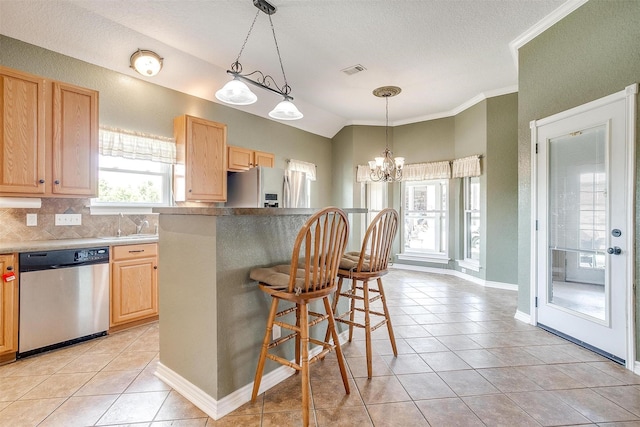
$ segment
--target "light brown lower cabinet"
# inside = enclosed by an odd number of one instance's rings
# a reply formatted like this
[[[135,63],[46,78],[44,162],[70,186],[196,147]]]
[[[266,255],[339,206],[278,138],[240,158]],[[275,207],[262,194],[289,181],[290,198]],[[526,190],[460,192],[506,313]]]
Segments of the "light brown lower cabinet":
[[[0,363],[9,360],[13,360],[17,351],[18,337],[18,271],[16,262],[17,258],[15,254],[2,254],[0,257]]]
[[[142,323],[153,320],[158,317],[158,287],[157,283],[158,261],[158,245],[154,243],[117,246],[112,247],[111,266],[111,295],[110,299],[111,307],[110,326],[112,330],[135,323]]]

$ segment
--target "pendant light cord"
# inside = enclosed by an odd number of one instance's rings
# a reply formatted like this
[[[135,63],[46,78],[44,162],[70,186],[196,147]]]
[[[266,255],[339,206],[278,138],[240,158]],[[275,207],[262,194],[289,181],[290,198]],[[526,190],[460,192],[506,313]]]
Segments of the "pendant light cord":
[[[386,106],[386,113],[385,118],[386,116],[385,136],[385,141],[387,149],[389,148],[388,140],[389,140],[388,136],[389,124],[389,118],[388,105],[388,101],[389,97],[387,96],[385,96]]]

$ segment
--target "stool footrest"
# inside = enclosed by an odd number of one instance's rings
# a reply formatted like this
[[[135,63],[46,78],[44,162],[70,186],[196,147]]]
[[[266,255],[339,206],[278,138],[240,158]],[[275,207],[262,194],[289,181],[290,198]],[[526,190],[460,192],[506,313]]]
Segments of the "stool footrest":
[[[351,292],[344,292],[346,293],[341,293],[338,295],[343,296],[349,298],[351,298],[357,300],[364,300],[364,298],[358,295]]]
[[[297,333],[293,333],[288,335],[287,335],[280,338],[271,342],[268,346],[269,350],[291,339],[296,337]]]
[[[285,359],[281,357],[274,355],[270,353],[266,353],[266,357],[283,365],[287,366],[296,370],[299,371],[301,370],[301,366],[300,366]]]
[[[292,324],[280,321],[274,321],[273,324],[276,325],[281,326],[279,327],[283,328],[297,332],[300,332],[300,327],[293,325]]]
[[[308,323],[310,327],[314,326],[323,321],[327,320],[329,316],[326,314],[322,314],[310,311],[308,315],[316,317],[316,319]]]
[[[279,317],[281,317],[291,313],[295,312],[297,308],[294,306],[276,313],[276,318]]]

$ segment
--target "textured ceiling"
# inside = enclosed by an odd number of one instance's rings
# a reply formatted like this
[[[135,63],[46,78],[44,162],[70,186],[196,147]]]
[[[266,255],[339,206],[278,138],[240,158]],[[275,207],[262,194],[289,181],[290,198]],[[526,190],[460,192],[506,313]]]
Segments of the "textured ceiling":
[[[389,101],[389,120],[394,125],[450,115],[481,97],[517,91],[517,66],[510,44],[548,21],[552,21],[581,4],[583,0],[271,0],[278,10],[272,18],[288,82],[297,106],[306,116],[302,119],[288,124],[329,138],[347,124],[384,124],[384,100],[372,96],[372,90],[383,85],[401,86],[402,93]],[[225,72],[236,58],[257,11],[251,0],[0,0],[0,33],[48,49],[145,80],[129,68],[129,57],[138,48],[153,50],[165,58],[163,71],[148,81],[216,102],[214,94],[229,78]],[[246,73],[257,69],[274,76],[279,85],[283,82],[267,15],[260,13],[240,60]],[[258,103],[239,109],[265,117],[279,100],[277,95],[255,88]],[[340,70],[358,64],[367,70],[348,77]]]

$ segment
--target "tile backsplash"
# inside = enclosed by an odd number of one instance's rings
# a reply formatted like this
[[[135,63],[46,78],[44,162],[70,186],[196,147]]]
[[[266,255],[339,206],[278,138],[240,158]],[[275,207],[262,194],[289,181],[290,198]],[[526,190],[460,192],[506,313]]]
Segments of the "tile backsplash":
[[[43,198],[41,208],[37,209],[31,208],[0,208],[0,241],[6,242],[19,241],[86,238],[108,236],[115,236],[118,228],[118,215],[91,215],[89,208],[90,199]],[[147,219],[150,227],[144,227],[141,233],[153,233],[158,220],[158,214],[151,214],[147,215],[125,215],[120,220],[120,227],[123,235],[133,234],[136,230],[136,224]],[[71,226],[55,226],[55,215],[64,213],[82,214],[82,224]],[[37,214],[37,226],[26,226],[26,216],[29,212]]]

